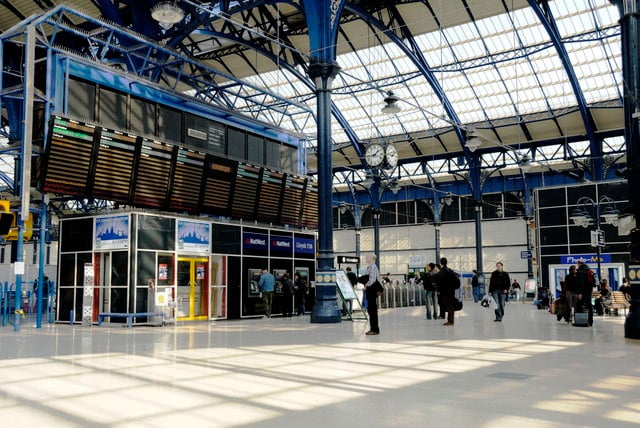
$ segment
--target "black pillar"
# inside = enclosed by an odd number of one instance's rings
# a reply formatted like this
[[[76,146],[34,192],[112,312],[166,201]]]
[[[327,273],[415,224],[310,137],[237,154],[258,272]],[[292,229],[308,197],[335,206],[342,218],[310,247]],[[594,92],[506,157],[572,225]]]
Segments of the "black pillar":
[[[630,209],[635,218],[636,225],[630,235],[630,267],[640,265],[640,230],[637,226],[640,215],[640,203],[637,197],[637,190],[640,186],[640,131],[638,127],[640,122],[640,47],[640,2],[636,0],[611,0],[618,5],[621,16],[622,74],[623,74],[625,135],[627,152],[628,180],[628,186]],[[625,323],[625,338],[640,339],[640,278],[630,279],[631,305]]]
[[[336,63],[328,64],[315,61],[311,64],[308,71],[309,76],[315,82],[317,101],[317,130],[318,184],[318,265],[316,277],[316,299],[311,316],[311,322],[320,323],[341,323],[341,316],[337,304],[337,296],[335,276],[333,247],[332,172],[331,107],[331,88],[333,79],[341,69]]]

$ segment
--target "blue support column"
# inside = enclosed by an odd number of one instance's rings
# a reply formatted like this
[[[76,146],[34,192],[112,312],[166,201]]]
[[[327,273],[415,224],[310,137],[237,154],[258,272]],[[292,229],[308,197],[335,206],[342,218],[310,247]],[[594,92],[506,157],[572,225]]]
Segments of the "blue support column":
[[[640,186],[640,69],[640,0],[611,0],[618,5],[621,16],[622,71],[624,84],[624,117],[627,154],[629,200],[631,213],[635,216],[636,226],[630,234],[630,267],[640,265],[640,228],[638,228],[638,222],[640,218],[640,203],[637,197],[637,190]],[[625,338],[640,339],[640,280],[636,278],[630,282],[631,305],[625,321]]]
[[[333,79],[339,71],[337,64],[313,63],[309,69],[309,74],[316,84],[316,89],[318,109],[317,118],[318,138],[317,142],[318,168],[318,265],[316,277],[316,301],[311,316],[311,322],[322,323],[341,323],[341,317],[337,304],[337,294],[335,278],[333,244],[332,178],[332,151],[330,111],[331,101],[331,86]]]
[[[309,31],[311,58],[308,73],[316,86],[317,106],[318,203],[318,263],[316,277],[316,301],[311,316],[311,323],[341,323],[341,316],[337,304],[337,294],[334,264],[333,239],[332,186],[333,177],[332,168],[331,112],[331,92],[333,80],[340,70],[336,62],[336,42],[341,13],[344,6],[344,0],[303,0],[303,4]]]
[[[478,156],[474,154],[470,156],[471,160],[470,171],[471,190],[473,197],[475,214],[474,218],[475,224],[476,252],[476,270],[480,276],[483,276],[483,255],[482,232],[482,186],[480,174],[480,161]]]

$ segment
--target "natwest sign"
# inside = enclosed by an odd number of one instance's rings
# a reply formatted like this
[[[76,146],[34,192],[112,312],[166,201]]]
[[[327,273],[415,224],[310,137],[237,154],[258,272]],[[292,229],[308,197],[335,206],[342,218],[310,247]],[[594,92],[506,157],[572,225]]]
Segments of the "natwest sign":
[[[248,250],[268,250],[268,236],[264,234],[248,233],[243,233],[243,249]]]
[[[271,235],[270,240],[270,249],[272,254],[285,255],[290,256],[292,253],[293,245],[293,241],[292,237],[281,236],[277,236]]]

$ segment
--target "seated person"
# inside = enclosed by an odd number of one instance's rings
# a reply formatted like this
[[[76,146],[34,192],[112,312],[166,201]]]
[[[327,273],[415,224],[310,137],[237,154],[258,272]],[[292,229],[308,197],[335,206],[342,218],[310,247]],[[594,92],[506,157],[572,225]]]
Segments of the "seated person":
[[[597,298],[595,302],[595,309],[598,315],[603,315],[606,311],[607,315],[612,304],[612,295],[611,291],[608,286],[608,282],[606,279],[602,279],[600,287],[600,297]]]
[[[627,278],[623,276],[622,283],[622,284],[619,289],[625,296],[625,297],[629,302],[630,298],[630,285]]]

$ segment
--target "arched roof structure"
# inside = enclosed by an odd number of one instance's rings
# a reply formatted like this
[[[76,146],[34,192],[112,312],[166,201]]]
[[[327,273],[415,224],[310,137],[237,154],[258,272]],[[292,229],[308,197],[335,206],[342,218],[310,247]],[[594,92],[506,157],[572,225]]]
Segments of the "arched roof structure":
[[[432,186],[440,181],[454,181],[468,170],[470,154],[463,139],[470,129],[480,134],[483,145],[474,153],[487,175],[521,175],[518,164],[525,156],[533,161],[533,172],[582,170],[574,176],[600,180],[625,161],[619,17],[616,7],[607,0],[548,1],[506,0],[395,1],[355,0],[347,2],[342,13],[336,52],[341,71],[333,83],[332,108],[333,163],[336,189],[347,191],[344,181],[359,182],[368,176],[362,156],[367,143],[383,140],[396,145],[400,156],[399,166],[388,173],[400,183]],[[70,14],[62,10],[43,31],[55,32],[55,25],[77,29],[75,37],[67,33],[54,41],[58,47],[154,82],[161,86],[299,133],[307,141],[307,170],[315,172],[316,105],[314,87],[307,75],[309,52],[309,26],[301,0],[268,1],[214,1],[182,0],[173,2],[185,12],[183,20],[166,30],[151,18],[150,10],[159,2],[150,0],[81,0],[74,3],[82,13]],[[5,34],[22,21],[36,19],[61,2],[33,0],[0,1],[0,30]],[[382,113],[383,99],[389,90],[399,97],[400,113],[390,116]],[[137,39],[109,39],[109,26],[119,26],[142,35]],[[2,116],[4,135],[10,139],[11,114],[3,108]],[[13,161],[4,159],[0,178],[12,176]]]

